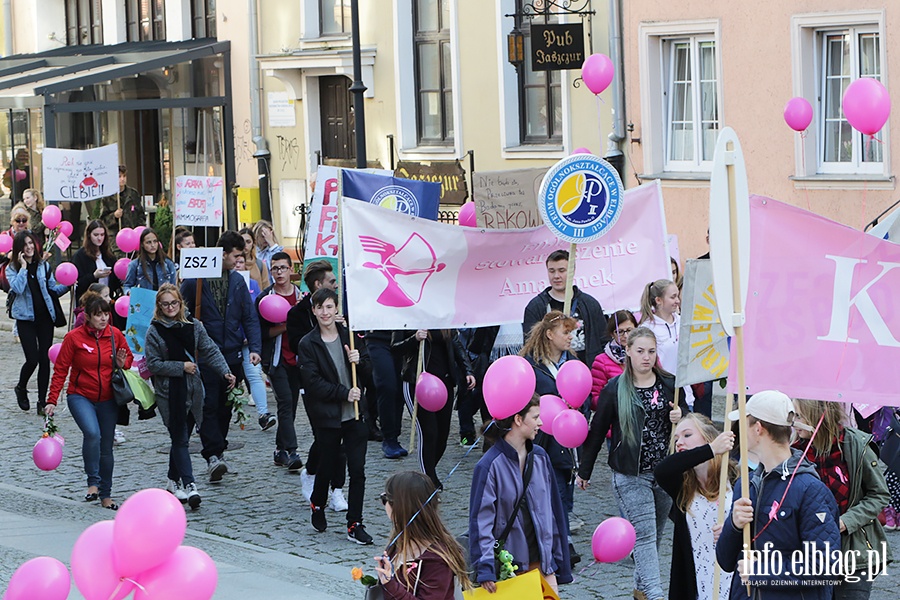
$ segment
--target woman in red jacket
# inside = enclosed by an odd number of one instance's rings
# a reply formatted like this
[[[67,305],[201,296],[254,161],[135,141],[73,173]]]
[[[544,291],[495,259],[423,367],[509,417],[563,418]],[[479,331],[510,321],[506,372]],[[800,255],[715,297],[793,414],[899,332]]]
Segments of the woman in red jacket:
[[[607,333],[612,340],[606,344],[603,352],[596,357],[591,368],[592,378],[591,407],[595,410],[601,392],[610,379],[621,374],[624,369],[626,340],[631,331],[637,328],[637,321],[633,313],[628,310],[619,310],[607,320]]]
[[[133,355],[122,332],[109,324],[111,304],[94,291],[82,295],[82,304],[86,318],[85,324],[69,332],[65,337],[55,364],[45,414],[52,416],[64,384],[71,371],[67,393],[68,406],[84,437],[82,451],[88,486],[85,501],[99,500],[104,508],[117,510],[118,506],[110,497],[114,462],[113,453],[113,441],[119,407],[113,398],[112,384],[113,360],[121,368],[129,369],[133,361]],[[113,340],[115,345],[115,358],[113,359]]]

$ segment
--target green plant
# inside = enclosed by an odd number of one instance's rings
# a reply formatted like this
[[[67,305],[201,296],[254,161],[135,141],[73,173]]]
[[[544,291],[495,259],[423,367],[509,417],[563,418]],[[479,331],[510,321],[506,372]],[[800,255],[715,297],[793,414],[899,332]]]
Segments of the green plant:
[[[170,208],[167,204],[158,206],[156,213],[153,227],[157,234],[160,243],[163,248],[169,248],[172,236],[172,230],[173,216]]]

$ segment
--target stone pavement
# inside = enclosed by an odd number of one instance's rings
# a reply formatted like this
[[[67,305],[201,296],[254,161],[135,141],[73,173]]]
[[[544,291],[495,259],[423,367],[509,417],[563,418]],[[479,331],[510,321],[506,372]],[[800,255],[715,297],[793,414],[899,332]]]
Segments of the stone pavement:
[[[216,560],[221,575],[216,598],[244,597],[295,598],[302,593],[308,600],[361,597],[360,585],[350,580],[349,570],[357,565],[372,573],[372,558],[388,542],[389,522],[378,499],[386,478],[398,470],[418,469],[415,457],[391,461],[383,458],[379,443],[370,443],[367,458],[367,485],[364,514],[368,532],[375,538],[375,546],[363,548],[346,540],[343,514],[327,511],[329,530],[319,535],[309,525],[309,510],[300,491],[300,477],[273,466],[274,429],[262,433],[255,422],[255,408],[248,407],[250,419],[244,431],[233,425],[228,439],[238,447],[226,455],[232,470],[218,487],[205,481],[205,464],[199,454],[192,455],[203,504],[197,512],[188,511],[188,535],[185,543],[203,548]],[[30,557],[52,554],[65,562],[77,535],[92,522],[113,517],[111,513],[80,501],[86,489],[79,448],[82,436],[67,410],[59,410],[56,422],[67,442],[61,467],[51,473],[40,472],[32,463],[30,450],[40,434],[42,422],[33,412],[25,414],[16,407],[13,390],[22,358],[21,348],[14,343],[5,314],[0,320],[0,450],[6,475],[0,487],[0,589],[4,589],[15,568]],[[165,487],[168,437],[160,418],[138,422],[133,411],[131,426],[120,428],[128,440],[116,448],[113,496],[118,502],[146,487]],[[441,511],[452,533],[459,535],[467,530],[469,490],[472,470],[480,455],[478,448],[463,460],[465,450],[457,444],[455,417],[450,445],[438,469],[446,490],[441,497]],[[584,567],[585,561],[576,570],[576,583],[561,588],[563,599],[628,598],[632,589],[632,564],[627,560],[618,564]],[[609,471],[601,455],[592,486],[587,492],[576,491],[574,515],[586,523],[574,536],[575,545],[586,561],[590,553],[590,536],[599,521],[619,514],[610,488]],[[302,457],[313,439],[302,407],[296,422]],[[873,599],[894,598],[892,576],[878,578]],[[668,540],[662,550],[663,580],[667,586],[672,547]],[[409,442],[408,417],[404,424],[404,446]],[[449,478],[445,475],[462,459],[461,467]],[[29,388],[34,403],[36,382],[34,377]],[[671,540],[672,524],[668,524],[665,539]],[[895,532],[888,537],[896,545],[900,538]]]

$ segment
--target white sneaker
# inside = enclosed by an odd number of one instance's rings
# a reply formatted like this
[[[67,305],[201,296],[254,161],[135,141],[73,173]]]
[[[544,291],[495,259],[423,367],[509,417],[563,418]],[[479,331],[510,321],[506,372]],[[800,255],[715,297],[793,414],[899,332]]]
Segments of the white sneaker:
[[[328,507],[333,511],[338,512],[347,512],[349,507],[341,489],[334,489],[330,495]]]
[[[124,443],[126,439],[124,435],[120,430],[116,429],[114,435],[114,444],[117,445]]]
[[[201,502],[201,498],[197,490],[196,484],[192,482],[186,486],[185,486],[184,490],[186,493],[186,499],[188,504],[192,510],[196,510],[199,506]]]
[[[305,467],[300,472],[302,493],[307,502],[311,502],[311,496],[314,488],[315,476],[308,473]]]
[[[180,482],[177,482],[172,480],[168,480],[166,490],[170,493],[174,495],[182,504],[188,501],[188,495]]]

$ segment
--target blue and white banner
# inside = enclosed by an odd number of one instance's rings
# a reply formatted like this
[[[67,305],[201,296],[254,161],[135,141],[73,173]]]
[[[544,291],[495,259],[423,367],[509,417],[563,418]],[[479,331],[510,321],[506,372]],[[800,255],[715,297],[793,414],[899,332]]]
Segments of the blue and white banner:
[[[394,210],[398,212],[437,221],[441,191],[441,184],[392,177],[345,169],[343,173],[342,191],[343,197],[359,200]]]

